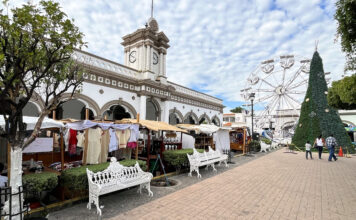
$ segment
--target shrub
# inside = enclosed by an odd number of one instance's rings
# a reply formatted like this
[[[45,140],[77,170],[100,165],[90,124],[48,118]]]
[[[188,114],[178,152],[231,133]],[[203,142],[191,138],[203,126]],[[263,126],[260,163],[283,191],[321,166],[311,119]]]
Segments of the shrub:
[[[297,149],[296,148],[295,144],[291,143],[290,145],[289,143],[289,150],[293,151],[293,150]]]
[[[271,145],[272,141],[270,139],[266,138],[262,137],[264,138],[261,138],[261,142],[262,141],[267,144],[270,145]]]
[[[88,165],[74,168],[63,171],[61,175],[61,186],[62,186],[73,192],[87,190],[88,188],[88,183],[87,179],[86,168],[94,172],[97,172],[105,170],[109,165],[109,162],[104,163],[95,165]],[[118,161],[124,166],[134,166],[136,162],[136,160],[124,160],[122,161]],[[138,162],[142,170],[147,170],[146,162],[144,161],[138,160]]]
[[[254,140],[250,142],[248,146],[250,150],[254,151],[255,152],[259,152],[261,150],[261,146],[259,141],[256,141]]]
[[[58,176],[54,173],[48,172],[44,172],[42,173],[37,173],[25,175],[23,177],[23,186],[25,190],[31,193],[39,193],[43,191],[51,191],[57,186],[58,182]]]
[[[182,149],[180,150],[168,150],[163,152],[163,157],[167,164],[172,166],[176,168],[178,170],[183,166],[187,166],[189,163],[188,159],[187,154],[193,154],[193,149]],[[204,149],[197,149],[197,151],[201,153],[204,152]]]

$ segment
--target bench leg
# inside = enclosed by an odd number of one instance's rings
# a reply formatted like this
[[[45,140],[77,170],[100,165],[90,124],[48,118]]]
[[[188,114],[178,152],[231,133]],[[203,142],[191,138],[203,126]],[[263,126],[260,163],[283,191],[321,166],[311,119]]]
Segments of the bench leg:
[[[199,167],[195,167],[197,168],[195,169],[197,173],[197,177],[200,178],[201,178],[201,174],[199,172]]]
[[[142,194],[142,184],[140,184],[138,189],[137,192],[138,193]]]
[[[212,167],[214,172],[218,172],[217,171],[214,164],[215,163],[211,164],[211,168]]]
[[[196,168],[196,167],[191,165],[190,168],[190,173],[189,171],[188,176],[192,177],[190,176],[192,176],[192,172],[197,169]]]
[[[91,210],[91,206],[93,202],[96,207],[97,209],[97,215],[98,213],[101,217],[102,213],[102,212],[99,205],[99,196],[91,194],[89,196],[89,204],[88,202],[87,207],[90,211]]]
[[[149,182],[145,184],[145,188],[146,188],[148,192],[148,196],[153,197],[153,193],[150,189],[150,182]]]
[[[224,160],[225,166],[225,167],[229,167],[228,163],[227,165],[227,160]]]

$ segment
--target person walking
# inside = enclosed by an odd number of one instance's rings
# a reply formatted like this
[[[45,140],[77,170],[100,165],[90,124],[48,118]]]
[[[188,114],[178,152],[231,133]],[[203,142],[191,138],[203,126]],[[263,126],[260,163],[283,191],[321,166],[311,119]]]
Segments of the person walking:
[[[336,139],[332,136],[334,135],[332,134],[327,138],[326,139],[326,145],[329,151],[329,156],[328,161],[332,161],[332,159],[333,157],[335,162],[337,159],[334,153],[335,149],[335,148],[337,145]]]
[[[310,158],[313,159],[312,156],[311,149],[311,145],[309,141],[307,141],[305,145],[306,154],[306,158],[308,161],[308,152],[310,154]]]
[[[324,143],[324,139],[323,141],[322,135],[319,135],[318,139],[317,137],[314,143],[314,147],[316,144],[316,147],[318,150],[319,159],[323,159],[321,157],[323,149]]]

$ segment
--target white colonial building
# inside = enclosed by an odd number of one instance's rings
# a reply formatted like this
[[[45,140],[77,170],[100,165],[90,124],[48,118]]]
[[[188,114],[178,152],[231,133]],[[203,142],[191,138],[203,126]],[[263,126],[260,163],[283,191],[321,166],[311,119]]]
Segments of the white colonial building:
[[[101,57],[82,51],[76,51],[73,58],[79,63],[84,65],[84,76],[85,80],[80,94],[75,94],[74,99],[68,101],[58,108],[56,114],[57,119],[67,118],[84,119],[85,109],[89,107],[90,113],[90,119],[101,119],[105,118],[113,120],[125,118],[136,118],[137,113],[140,113],[140,119],[158,120],[168,122],[171,124],[182,123],[199,124],[203,122],[221,125],[223,108],[222,100],[200,92],[190,89],[167,80],[166,65],[166,58],[169,45],[169,40],[165,34],[159,30],[157,21],[151,17],[145,27],[123,37],[123,43],[125,56],[123,65]],[[39,97],[34,97],[24,110],[24,115],[35,116],[39,114],[43,105],[43,100]],[[70,94],[66,94],[63,98],[69,98]]]

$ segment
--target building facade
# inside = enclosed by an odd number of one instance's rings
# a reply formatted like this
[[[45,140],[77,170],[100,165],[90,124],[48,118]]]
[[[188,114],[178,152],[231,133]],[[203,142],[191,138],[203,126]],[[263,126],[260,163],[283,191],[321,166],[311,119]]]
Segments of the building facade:
[[[159,31],[158,22],[151,16],[145,27],[123,37],[124,55],[124,61],[123,65],[87,52],[78,50],[74,53],[73,58],[84,67],[84,81],[82,87],[82,91],[62,105],[57,108],[56,115],[57,119],[67,118],[84,119],[86,107],[90,112],[90,119],[100,119],[119,120],[123,118],[136,118],[138,112],[141,119],[165,121],[171,124],[184,123],[194,124],[207,123],[213,123],[220,126],[222,122],[223,108],[222,100],[206,94],[190,89],[167,80],[166,65],[166,58],[169,45],[169,40],[165,34]],[[24,109],[24,115],[37,116],[43,107],[43,99],[37,94]],[[65,94],[62,99],[69,99],[71,94]]]

